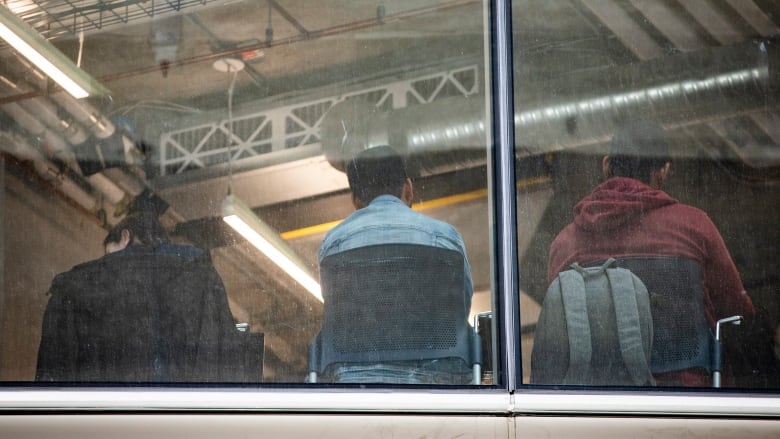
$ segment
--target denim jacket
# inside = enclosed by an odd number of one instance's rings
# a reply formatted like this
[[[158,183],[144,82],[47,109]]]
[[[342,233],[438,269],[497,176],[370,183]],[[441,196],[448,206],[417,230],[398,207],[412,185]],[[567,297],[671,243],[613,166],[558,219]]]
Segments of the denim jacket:
[[[468,313],[470,308],[473,291],[471,272],[462,238],[459,232],[450,224],[428,217],[413,210],[396,197],[391,195],[381,195],[373,200],[369,205],[354,212],[340,224],[326,235],[318,251],[318,259],[320,263],[326,256],[355,248],[379,244],[418,244],[450,249],[458,251],[464,256],[464,302]]]

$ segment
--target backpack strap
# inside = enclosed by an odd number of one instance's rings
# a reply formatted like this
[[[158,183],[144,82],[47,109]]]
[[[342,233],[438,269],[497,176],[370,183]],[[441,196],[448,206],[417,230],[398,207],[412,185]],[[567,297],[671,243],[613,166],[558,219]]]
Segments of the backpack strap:
[[[586,295],[576,293],[585,291],[584,280],[579,270],[567,270],[559,274],[560,287],[568,336],[569,352],[569,366],[563,384],[582,384],[587,382],[590,375],[590,368],[592,352],[590,324],[587,309]]]
[[[611,268],[606,270],[610,284],[615,311],[617,329],[622,358],[627,369],[631,375],[635,385],[655,385],[655,381],[650,371],[649,362],[644,350],[642,335],[640,329],[640,320],[635,290],[634,277],[630,271],[622,268]],[[615,259],[610,259],[602,268],[606,269],[606,265]]]

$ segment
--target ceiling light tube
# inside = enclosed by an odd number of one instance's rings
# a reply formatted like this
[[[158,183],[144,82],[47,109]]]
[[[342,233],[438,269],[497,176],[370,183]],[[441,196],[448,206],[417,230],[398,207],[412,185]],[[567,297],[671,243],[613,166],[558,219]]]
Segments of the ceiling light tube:
[[[37,32],[5,7],[0,6],[0,37],[47,75],[61,87],[76,98],[83,98],[91,95],[104,95],[109,93],[108,89],[104,87],[75,64]]]
[[[294,252],[281,238],[279,234],[261,220],[240,199],[230,194],[222,203],[222,212],[224,221],[276,264],[321,302],[323,299],[319,283],[314,279]]]

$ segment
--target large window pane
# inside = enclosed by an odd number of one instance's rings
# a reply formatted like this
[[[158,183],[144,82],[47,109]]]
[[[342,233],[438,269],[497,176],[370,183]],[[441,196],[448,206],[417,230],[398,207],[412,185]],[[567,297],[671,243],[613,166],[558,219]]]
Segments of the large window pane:
[[[520,166],[518,200],[524,383],[546,384],[641,385],[653,382],[620,379],[627,372],[620,354],[605,353],[602,343],[618,343],[617,331],[599,327],[614,323],[613,299],[604,299],[605,312],[595,303],[596,292],[588,290],[590,325],[581,326],[561,314],[577,307],[546,300],[549,285],[575,261],[584,266],[603,264],[610,256],[639,276],[650,293],[635,293],[649,301],[654,338],[643,332],[638,343],[658,386],[710,386],[716,383],[709,357],[698,363],[686,357],[696,321],[713,334],[702,336],[702,352],[707,358],[718,320],[739,314],[745,318],[739,327],[724,321],[719,335],[724,365],[720,375],[723,387],[778,388],[778,324],[777,279],[772,273],[777,265],[779,145],[776,57],[779,7],[773,2],[691,2],[591,1],[547,2],[530,0],[513,2],[516,149]],[[584,343],[593,348],[590,365],[593,374],[566,378],[570,358],[586,358]],[[590,340],[567,333],[567,328],[589,328]],[[645,170],[626,167],[635,163],[650,163]],[[612,370],[608,378],[593,377],[602,370]],[[668,367],[666,354],[679,363]],[[646,309],[637,312],[644,325]],[[614,370],[608,363],[610,358],[619,363]],[[674,277],[684,271],[688,278]]]
[[[488,185],[490,141],[487,114],[485,2],[478,1],[246,1],[166,2],[8,2],[2,6],[4,22],[25,23],[52,45],[44,57],[66,59],[65,73],[89,74],[86,98],[74,98],[6,43],[0,49],[0,142],[3,170],[0,212],[1,315],[0,381],[68,381],[304,383],[310,343],[322,326],[323,307],[317,252],[327,233],[355,210],[344,169],[354,154],[387,143],[403,155],[413,187],[412,210],[452,226],[458,233],[442,237],[432,230],[422,230],[430,246],[447,247],[461,238],[467,259],[458,285],[461,321],[492,310],[491,204]],[[254,231],[272,242],[281,254],[267,255],[222,220],[229,213],[252,218]],[[121,228],[104,243],[107,232],[139,210],[147,213],[141,229]],[[493,322],[483,315],[484,365],[492,364]],[[392,243],[423,244],[410,229],[398,231]],[[311,280],[296,279],[275,263],[288,259]],[[432,334],[416,334],[426,350],[442,326],[433,325]],[[159,217],[162,230],[149,235],[150,219]],[[421,304],[432,291],[415,293]],[[453,384],[456,380],[443,377],[434,383]],[[362,340],[363,332],[352,333],[354,344]],[[393,283],[394,271],[381,280]]]

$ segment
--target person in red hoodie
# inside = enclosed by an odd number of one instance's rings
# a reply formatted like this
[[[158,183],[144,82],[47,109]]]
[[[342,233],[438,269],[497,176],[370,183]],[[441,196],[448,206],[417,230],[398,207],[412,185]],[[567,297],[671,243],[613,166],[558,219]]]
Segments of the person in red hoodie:
[[[575,262],[585,265],[608,259],[632,256],[668,256],[688,258],[697,261],[701,267],[704,307],[707,319],[713,328],[718,318],[739,314],[750,320],[754,314],[752,302],[745,290],[736,267],[718,230],[705,212],[692,206],[681,204],[661,189],[670,169],[669,144],[664,131],[657,123],[637,121],[618,128],[611,142],[609,155],[602,158],[602,169],[605,180],[575,206],[575,219],[560,232],[550,246],[548,265],[548,283]],[[711,386],[711,378],[704,369],[689,369],[654,376],[659,385]]]

